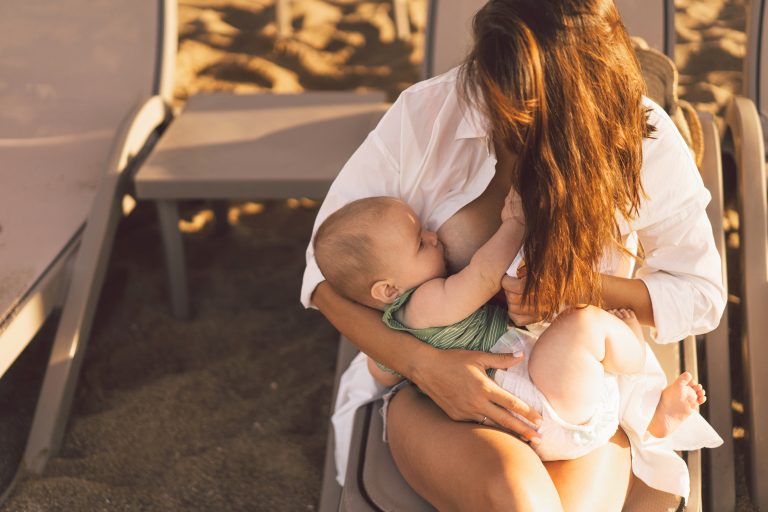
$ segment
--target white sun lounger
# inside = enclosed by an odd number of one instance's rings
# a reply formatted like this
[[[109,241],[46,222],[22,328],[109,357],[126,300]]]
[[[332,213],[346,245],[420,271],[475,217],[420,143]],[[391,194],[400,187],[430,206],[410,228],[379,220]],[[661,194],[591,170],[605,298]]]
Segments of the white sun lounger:
[[[125,0],[95,3],[87,0],[45,0],[34,2],[7,0],[0,9],[0,61],[4,83],[0,90],[0,301],[0,370],[1,376],[55,308],[62,308],[58,329],[25,456],[27,469],[39,470],[57,448],[66,420],[96,301],[88,298],[94,291],[98,294],[111,243],[104,244],[121,214],[120,203],[127,180],[122,179],[132,160],[167,114],[161,95],[170,95],[163,73],[163,48],[175,49],[175,19],[166,19],[173,25],[173,48],[169,47],[160,23],[163,3],[156,0]]]
[[[768,510],[768,434],[765,426],[768,419],[768,374],[765,369],[768,362],[768,268],[768,194],[766,190],[766,169],[765,138],[768,133],[768,22],[768,1],[755,0],[750,3],[747,20],[747,48],[744,64],[744,97],[734,98],[727,110],[726,121],[733,148],[738,176],[738,192],[740,209],[741,299],[743,374],[747,400],[744,405],[748,420],[748,471],[750,492],[754,503],[760,510]]]
[[[768,374],[765,367],[768,362],[768,257],[768,208],[767,204],[765,146],[760,116],[753,102],[745,97],[735,97],[729,106],[726,115],[726,122],[732,142],[738,173],[738,190],[740,206],[742,345],[744,380],[748,398],[745,408],[748,417],[749,471],[750,492],[754,503],[760,510],[768,509],[768,438],[765,423],[768,418]]]

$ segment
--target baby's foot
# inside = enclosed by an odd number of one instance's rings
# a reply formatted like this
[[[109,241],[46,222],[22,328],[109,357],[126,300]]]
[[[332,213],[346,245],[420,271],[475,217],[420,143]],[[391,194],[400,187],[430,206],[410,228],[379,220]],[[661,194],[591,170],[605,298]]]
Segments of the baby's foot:
[[[675,381],[662,391],[661,397],[647,431],[655,437],[660,438],[665,437],[677,429],[680,424],[698,409],[698,406],[706,401],[705,389],[699,384],[693,382],[692,374],[684,371]]]
[[[629,309],[615,309],[607,311],[614,315],[626,323],[627,325],[640,340],[644,339],[641,325],[638,320],[633,310]]]

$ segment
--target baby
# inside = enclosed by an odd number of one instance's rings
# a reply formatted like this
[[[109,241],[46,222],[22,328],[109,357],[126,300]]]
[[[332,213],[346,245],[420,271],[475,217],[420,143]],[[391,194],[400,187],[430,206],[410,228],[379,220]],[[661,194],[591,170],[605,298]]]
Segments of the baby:
[[[414,211],[403,201],[385,196],[356,200],[333,213],[318,230],[314,241],[316,261],[330,285],[347,298],[384,311],[383,320],[390,328],[407,332],[438,348],[520,353],[526,359],[508,370],[496,370],[494,381],[536,409],[544,419],[538,429],[541,437],[531,443],[542,460],[576,459],[606,443],[618,430],[620,399],[616,375],[638,373],[644,368],[646,346],[639,324],[632,310],[607,311],[591,306],[572,308],[560,314],[536,341],[527,331],[508,329],[506,310],[486,303],[499,292],[501,280],[520,248],[524,230],[519,209],[506,202],[500,228],[473,256],[469,264],[456,274],[447,276],[444,248],[436,233],[424,229]],[[686,371],[664,390],[646,432],[659,439],[669,435],[706,400],[704,390]],[[373,377],[383,385],[392,385],[402,380],[389,369],[368,362]]]

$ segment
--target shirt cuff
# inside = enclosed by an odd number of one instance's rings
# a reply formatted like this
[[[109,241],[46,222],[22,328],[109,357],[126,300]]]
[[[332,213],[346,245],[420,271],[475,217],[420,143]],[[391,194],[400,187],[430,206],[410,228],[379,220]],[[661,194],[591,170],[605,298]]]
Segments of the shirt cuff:
[[[655,328],[651,330],[651,338],[657,343],[670,343],[679,341],[692,333],[694,314],[694,298],[690,285],[685,281],[663,271],[658,271],[641,277],[648,290],[651,300],[654,318]]]

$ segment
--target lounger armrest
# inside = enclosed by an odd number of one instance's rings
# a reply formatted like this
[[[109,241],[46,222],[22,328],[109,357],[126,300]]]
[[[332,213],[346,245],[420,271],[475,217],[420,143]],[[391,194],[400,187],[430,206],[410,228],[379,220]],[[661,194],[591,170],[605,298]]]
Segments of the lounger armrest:
[[[765,370],[768,359],[768,345],[764,342],[768,332],[768,320],[765,311],[768,298],[768,197],[766,192],[765,147],[760,117],[753,101],[743,97],[734,97],[728,106],[726,113],[726,122],[731,134],[738,175],[739,202],[741,206],[740,218],[742,318],[742,336],[744,375],[748,398],[750,459],[751,467],[751,493],[755,504],[759,509],[768,510],[768,437],[765,433],[765,422],[768,417],[768,402],[764,396],[768,387],[768,375]]]
[[[141,152],[154,132],[166,121],[169,109],[159,96],[155,96],[137,105],[125,119],[115,138],[105,172],[98,186],[76,258],[73,276],[65,300],[24,456],[26,469],[39,473],[43,470],[48,460],[57,453],[63,437],[80,368],[88,341],[93,318],[106,271],[117,225],[122,214],[121,199],[127,188],[128,177],[126,172],[133,157]]]
[[[110,175],[119,174],[123,172],[128,164],[144,147],[154,131],[170,118],[170,108],[160,96],[153,96],[136,108],[126,120],[118,133],[111,150],[107,171]]]

